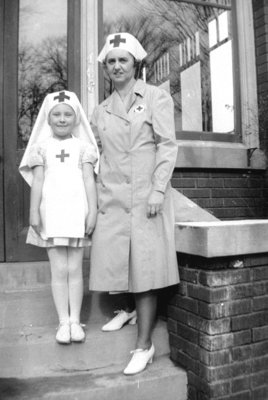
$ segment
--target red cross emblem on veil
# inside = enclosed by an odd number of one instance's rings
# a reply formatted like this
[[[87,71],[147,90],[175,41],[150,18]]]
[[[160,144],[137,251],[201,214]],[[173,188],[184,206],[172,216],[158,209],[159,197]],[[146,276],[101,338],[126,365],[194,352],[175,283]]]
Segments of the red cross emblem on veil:
[[[59,93],[59,95],[54,97],[54,100],[58,100],[60,102],[64,102],[65,99],[70,100],[70,97],[66,95],[64,91],[63,91]]]

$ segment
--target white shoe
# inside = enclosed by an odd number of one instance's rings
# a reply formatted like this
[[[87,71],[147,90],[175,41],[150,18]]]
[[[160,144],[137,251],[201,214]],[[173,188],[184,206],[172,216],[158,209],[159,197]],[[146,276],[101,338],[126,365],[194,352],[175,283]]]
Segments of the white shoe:
[[[124,325],[128,323],[128,324],[132,325],[136,324],[137,318],[136,310],[132,311],[134,312],[129,313],[123,310],[115,311],[117,315],[110,321],[102,327],[102,331],[115,331],[121,329]]]
[[[146,367],[148,363],[152,363],[153,358],[155,351],[155,349],[153,343],[149,349],[142,350],[144,349],[137,349],[130,352],[134,354],[133,355],[132,358],[127,366],[124,371],[123,371],[125,375],[131,375],[136,374],[143,371]]]
[[[59,325],[56,336],[56,341],[61,344],[69,344],[71,340],[70,331],[70,324],[68,323],[63,323]]]
[[[81,342],[85,340],[85,333],[83,329],[81,324],[79,323],[71,323],[70,329],[71,341],[74,342]]]

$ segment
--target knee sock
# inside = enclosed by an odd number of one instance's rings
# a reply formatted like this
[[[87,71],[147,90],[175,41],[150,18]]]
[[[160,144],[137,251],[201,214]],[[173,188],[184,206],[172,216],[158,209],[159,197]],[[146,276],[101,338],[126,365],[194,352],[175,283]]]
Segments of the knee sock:
[[[68,285],[66,280],[66,283],[52,282],[51,286],[52,290],[52,293],[59,320],[60,324],[69,323],[69,315],[68,294]]]
[[[68,274],[67,257],[67,253],[65,248],[49,248],[48,252],[51,268],[51,285],[52,293],[55,305],[59,320],[61,324],[65,323],[69,323],[69,304],[68,281]]]
[[[70,315],[70,323],[75,322],[80,323],[80,315],[83,297],[83,280],[81,279],[76,281],[70,282],[69,280],[69,295]]]
[[[69,287],[69,295],[70,317],[70,321],[73,322],[80,323],[80,315],[83,297],[83,276],[82,271],[83,253],[83,249],[79,248],[69,249],[68,254],[68,261],[69,283],[68,281]]]

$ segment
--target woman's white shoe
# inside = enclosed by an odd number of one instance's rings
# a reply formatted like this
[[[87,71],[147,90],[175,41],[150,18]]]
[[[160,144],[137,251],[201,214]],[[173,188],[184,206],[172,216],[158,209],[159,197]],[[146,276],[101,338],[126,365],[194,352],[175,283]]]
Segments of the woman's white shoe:
[[[146,367],[148,363],[152,363],[153,358],[155,351],[155,349],[153,343],[149,349],[142,350],[144,349],[137,349],[130,352],[133,353],[133,354],[132,358],[127,366],[124,371],[123,371],[125,375],[131,375],[136,374],[143,371]]]
[[[68,323],[63,323],[59,325],[56,336],[56,341],[61,344],[69,344],[71,341],[70,328],[70,324]]]
[[[102,331],[115,331],[121,329],[124,325],[128,323],[128,324],[132,325],[136,324],[137,318],[136,310],[132,311],[134,312],[129,313],[123,310],[119,310],[121,311],[114,311],[117,315],[110,321],[102,327]]]
[[[81,342],[85,340],[85,333],[80,323],[71,323],[70,331],[71,333],[71,341],[74,342]]]

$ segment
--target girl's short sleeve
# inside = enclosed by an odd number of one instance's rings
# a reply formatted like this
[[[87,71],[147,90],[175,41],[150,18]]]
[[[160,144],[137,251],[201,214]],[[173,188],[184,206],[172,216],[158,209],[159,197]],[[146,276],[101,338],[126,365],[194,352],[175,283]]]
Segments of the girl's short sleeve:
[[[83,141],[83,145],[81,157],[81,162],[82,164],[86,163],[90,163],[94,166],[98,159],[96,147],[92,144],[84,142]]]
[[[45,162],[44,150],[39,144],[35,144],[30,148],[29,153],[28,160],[27,162],[29,167],[32,168],[36,166],[44,166]]]

